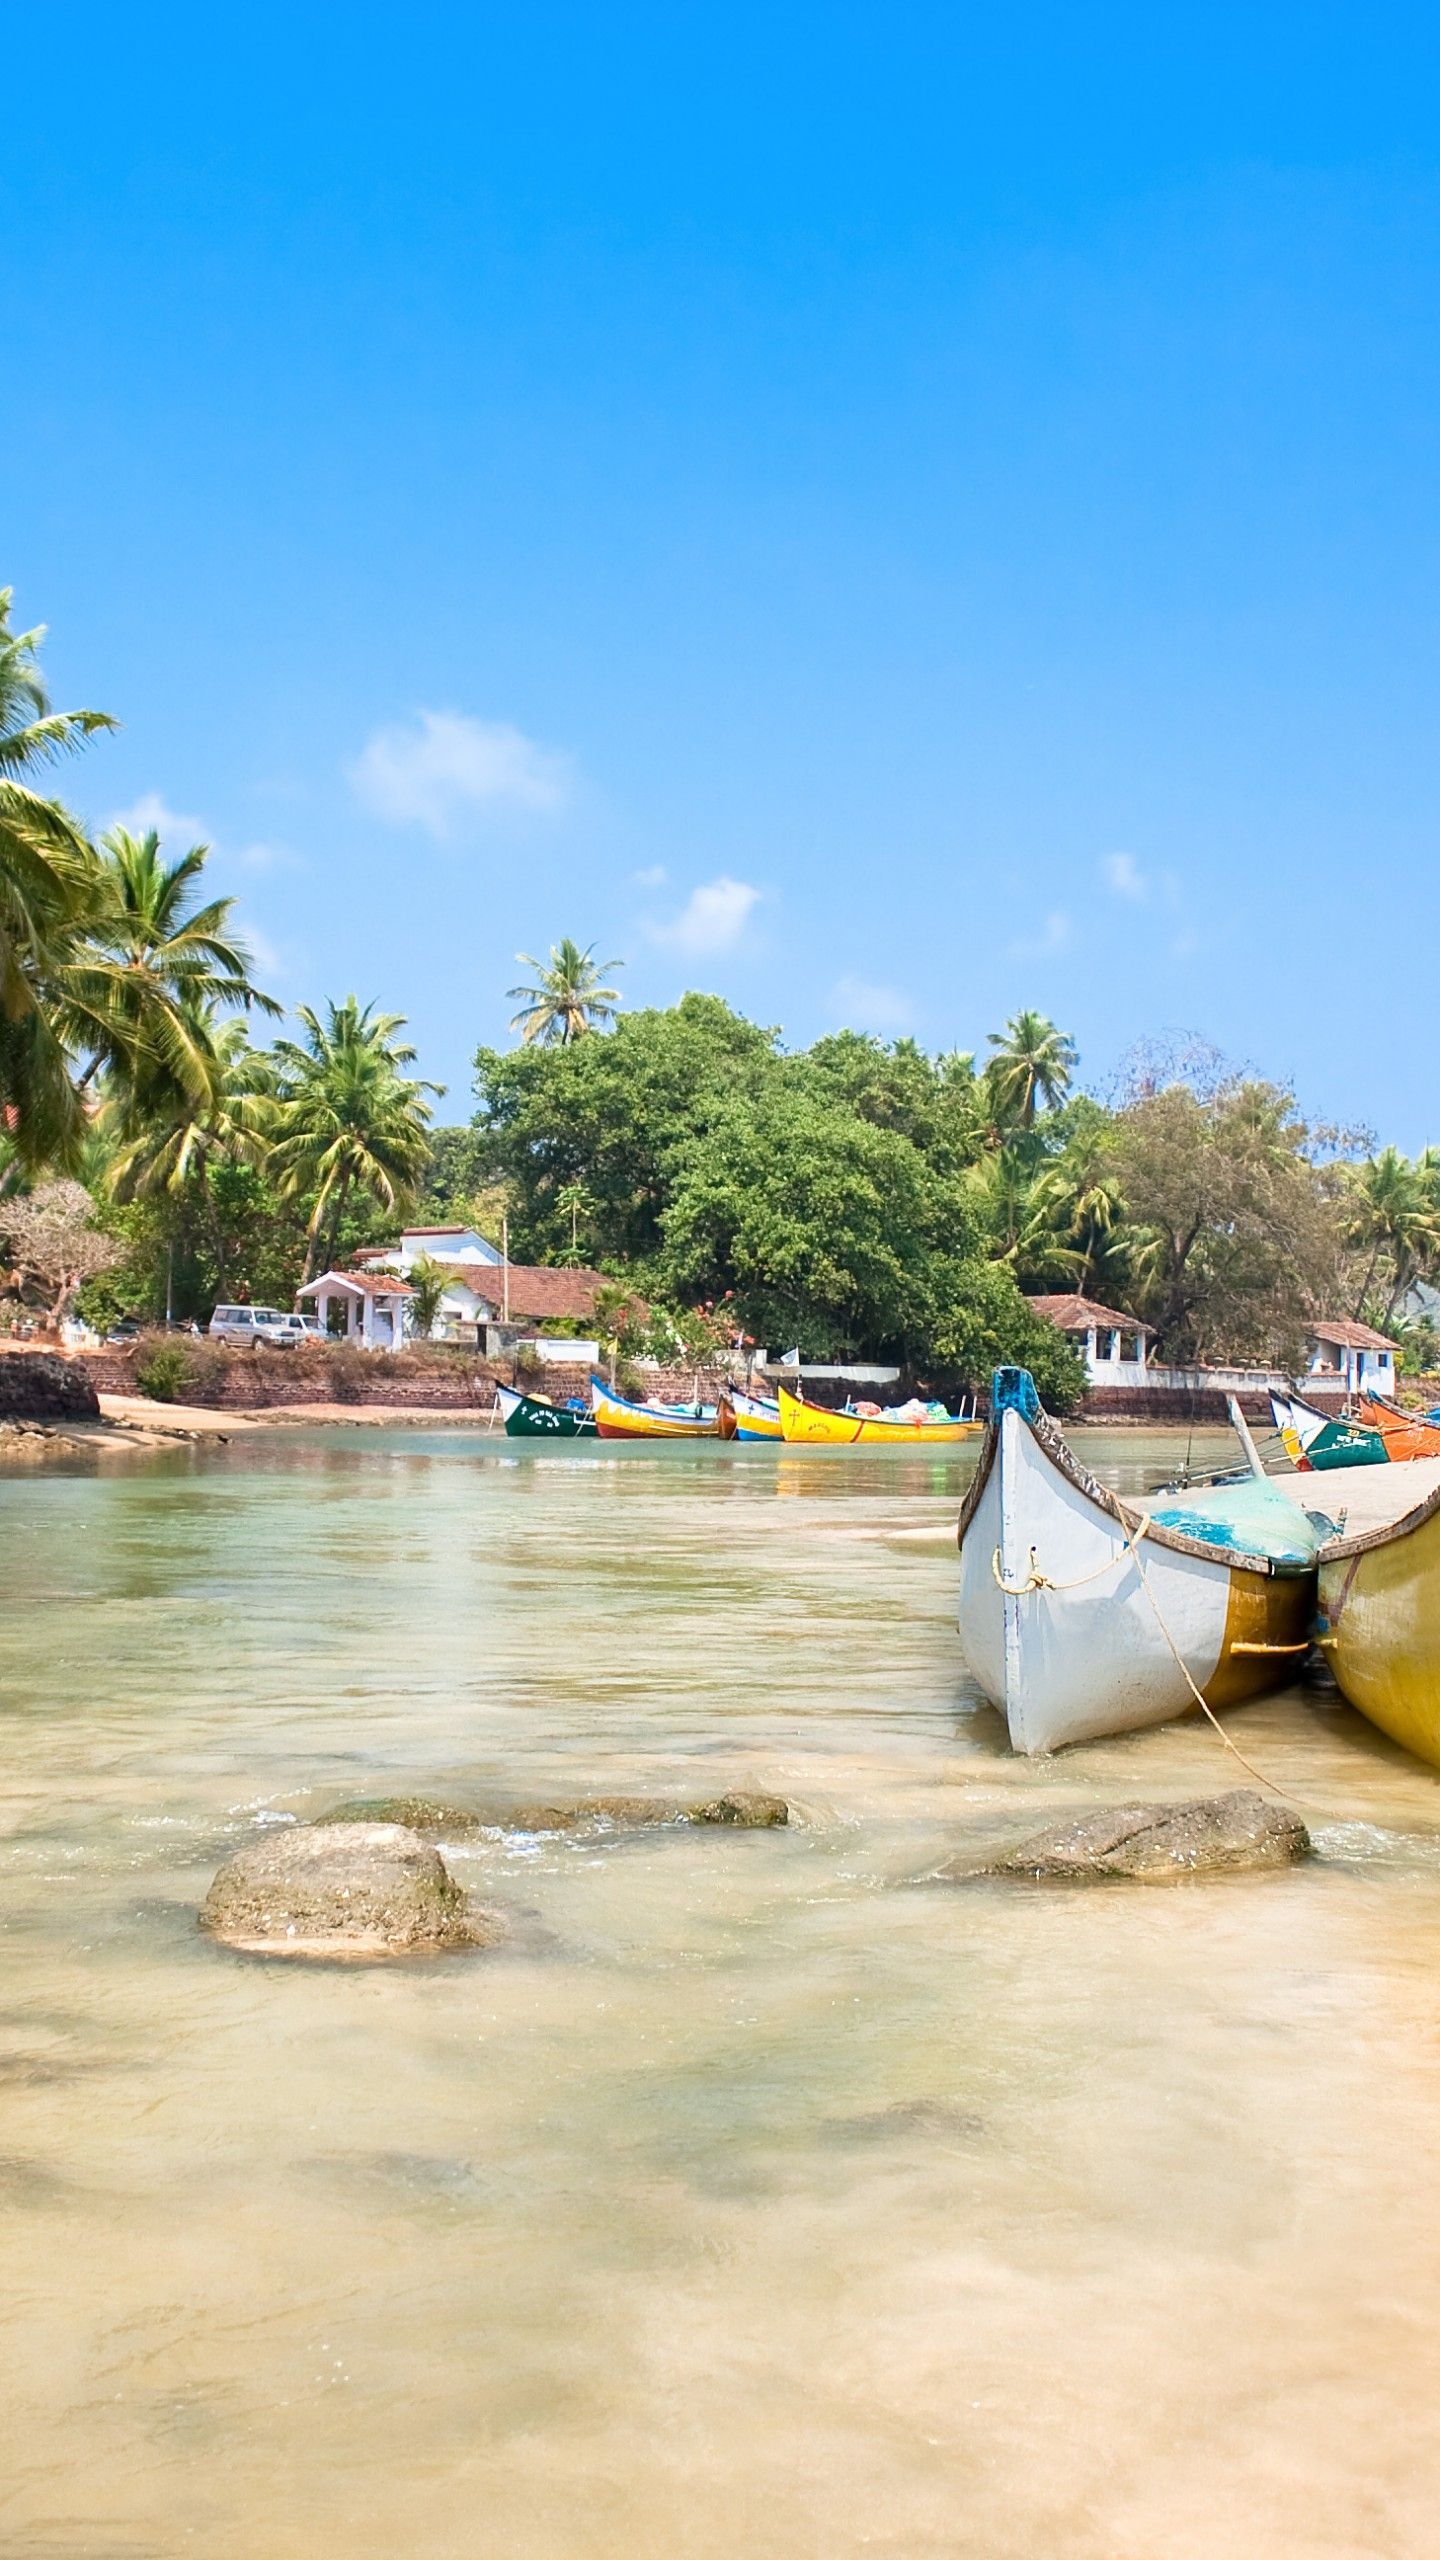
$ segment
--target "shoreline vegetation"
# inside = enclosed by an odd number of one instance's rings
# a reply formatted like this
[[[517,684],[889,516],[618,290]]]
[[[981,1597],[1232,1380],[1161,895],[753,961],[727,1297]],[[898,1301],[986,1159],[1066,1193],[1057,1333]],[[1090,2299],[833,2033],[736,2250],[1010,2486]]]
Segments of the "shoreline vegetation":
[[[838,1030],[796,1050],[713,995],[692,991],[670,1007],[625,1010],[614,961],[562,938],[511,992],[516,1046],[475,1050],[473,1118],[440,1126],[402,1017],[352,995],[298,1008],[291,1027],[257,976],[231,900],[207,895],[207,846],[172,847],[117,827],[95,840],[50,787],[57,760],[102,752],[111,714],[52,709],[40,669],[43,631],[15,628],[6,591],[0,618],[0,1342],[76,1317],[103,1338],[119,1320],[188,1329],[228,1298],[289,1306],[300,1285],[414,1224],[464,1223],[500,1243],[514,1264],[589,1266],[606,1274],[595,1326],[623,1392],[641,1386],[638,1360],[701,1373],[724,1352],[757,1344],[820,1360],[882,1360],[944,1399],[983,1388],[997,1362],[1029,1367],[1050,1411],[1074,1412],[1086,1385],[1076,1351],[1027,1301],[1054,1290],[1083,1293],[1150,1326],[1162,1362],[1297,1366],[1308,1321],[1342,1311],[1400,1337],[1402,1371],[1435,1368],[1440,1341],[1416,1284],[1440,1282],[1440,1151],[1408,1159],[1367,1132],[1310,1123],[1290,1093],[1188,1035],[1133,1051],[1105,1100],[1080,1086],[1075,1044],[1043,1014],[1023,1009],[974,1051]],[[170,1397],[206,1405],[215,1389],[208,1346],[185,1333],[164,1360]],[[411,1304],[434,1308],[444,1273],[421,1265]]]

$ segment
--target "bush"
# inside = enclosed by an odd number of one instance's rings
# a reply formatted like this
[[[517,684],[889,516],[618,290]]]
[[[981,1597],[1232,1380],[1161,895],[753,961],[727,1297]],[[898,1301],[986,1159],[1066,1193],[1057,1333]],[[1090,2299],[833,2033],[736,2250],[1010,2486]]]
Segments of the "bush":
[[[348,1343],[339,1343],[329,1352],[326,1372],[331,1398],[335,1401],[348,1403],[361,1401],[363,1387],[376,1376],[373,1356]],[[295,1355],[287,1351],[282,1356],[288,1361]]]
[[[185,1347],[175,1342],[161,1341],[148,1346],[136,1361],[135,1378],[141,1393],[152,1400],[172,1404],[183,1400],[191,1386],[191,1360]]]

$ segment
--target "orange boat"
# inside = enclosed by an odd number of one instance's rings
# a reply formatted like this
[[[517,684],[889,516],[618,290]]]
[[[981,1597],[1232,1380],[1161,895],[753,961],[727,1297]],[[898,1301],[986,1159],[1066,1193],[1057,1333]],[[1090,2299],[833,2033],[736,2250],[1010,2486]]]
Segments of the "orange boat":
[[[1408,1414],[1387,1399],[1363,1393],[1356,1402],[1356,1419],[1363,1426],[1379,1433],[1385,1443],[1388,1457],[1393,1461],[1440,1456],[1440,1424],[1420,1416]]]

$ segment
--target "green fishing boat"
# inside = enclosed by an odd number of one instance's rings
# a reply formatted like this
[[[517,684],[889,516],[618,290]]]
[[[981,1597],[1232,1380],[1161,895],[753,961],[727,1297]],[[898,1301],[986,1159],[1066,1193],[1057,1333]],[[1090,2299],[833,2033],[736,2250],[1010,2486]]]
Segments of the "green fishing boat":
[[[496,1398],[507,1436],[522,1438],[555,1438],[572,1439],[597,1436],[594,1415],[578,1404],[557,1405],[543,1396],[532,1395],[496,1384]]]

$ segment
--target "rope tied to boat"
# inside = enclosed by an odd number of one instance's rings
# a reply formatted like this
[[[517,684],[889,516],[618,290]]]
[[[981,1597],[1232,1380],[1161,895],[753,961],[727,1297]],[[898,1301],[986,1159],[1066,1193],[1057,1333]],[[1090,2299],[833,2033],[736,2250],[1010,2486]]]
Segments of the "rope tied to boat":
[[[1139,1547],[1150,1525],[1149,1515],[1141,1514],[1125,1543],[1093,1571],[1065,1582],[1053,1580],[1038,1569],[1036,1548],[1030,1548],[1030,1571],[1021,1583],[1006,1580],[1000,1547],[992,1555],[992,1575],[1001,1592],[1017,1598],[1042,1589],[1062,1593],[1076,1590],[1103,1577],[1133,1556],[1141,1585],[1166,1644],[1192,1696],[1221,1741],[1258,1784],[1297,1810],[1304,1811],[1287,1792],[1253,1765],[1220,1722],[1191,1673],[1170,1630],[1151,1585]]]
[[[1140,1514],[1127,1540],[1098,1566],[1085,1574],[1063,1581],[1055,1580],[1038,1569],[1037,1548],[1030,1548],[1030,1570],[1022,1582],[1006,1580],[1001,1549],[997,1546],[992,1557],[992,1575],[999,1589],[1008,1596],[1020,1597],[1039,1590],[1068,1593],[1100,1579],[1123,1564],[1126,1558],[1135,1554],[1150,1525],[1148,1515]]]

